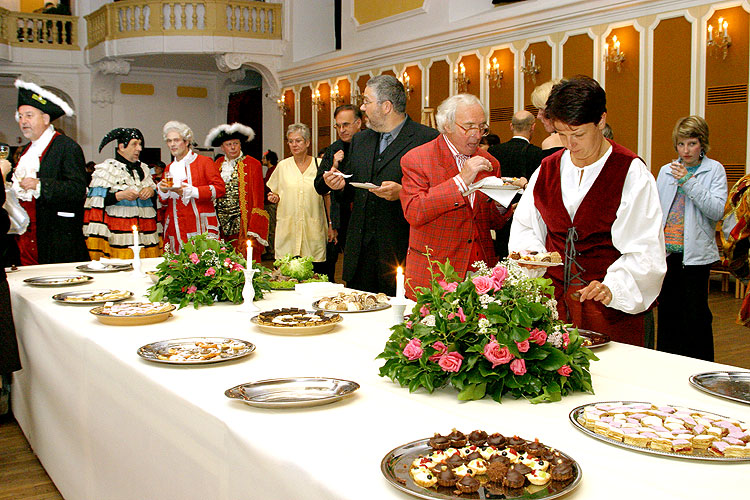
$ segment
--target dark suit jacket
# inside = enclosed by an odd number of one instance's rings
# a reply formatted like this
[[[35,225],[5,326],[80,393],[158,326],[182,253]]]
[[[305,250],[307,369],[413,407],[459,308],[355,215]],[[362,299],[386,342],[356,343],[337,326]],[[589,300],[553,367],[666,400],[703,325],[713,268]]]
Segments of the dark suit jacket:
[[[524,177],[528,180],[536,169],[540,166],[542,159],[546,156],[540,148],[520,138],[513,138],[507,142],[491,146],[487,151],[500,162],[503,176],[510,177]]]
[[[40,264],[65,262],[88,261],[89,257],[82,229],[83,221],[84,204],[86,197],[85,162],[83,152],[76,142],[64,135],[56,135],[49,145],[40,162],[38,177],[41,183],[41,196],[36,200],[37,236],[38,259]]]
[[[409,225],[404,216],[401,206],[400,200],[388,201],[373,194],[365,189],[353,188],[348,182],[369,182],[379,185],[386,181],[402,182],[401,158],[407,151],[434,139],[439,135],[438,131],[415,122],[407,117],[403,127],[394,141],[384,150],[382,155],[378,154],[380,134],[370,129],[363,130],[353,136],[349,160],[349,167],[353,177],[348,179],[344,195],[344,199],[351,199],[353,203],[352,213],[346,241],[343,274],[344,281],[349,281],[354,278],[359,262],[360,252],[364,244],[372,243],[376,245],[380,262],[386,261],[395,266],[404,262],[409,243]]]
[[[323,178],[323,174],[331,169],[333,162],[333,157],[336,152],[344,150],[344,157],[338,166],[338,170],[345,173],[349,173],[349,153],[351,144],[338,139],[326,149],[319,165],[314,184],[315,189],[320,195],[324,195],[332,191],[325,182]],[[341,191],[333,191],[331,198],[330,216],[333,228],[339,230],[339,239],[345,236],[350,216],[351,211],[348,203],[344,203]]]

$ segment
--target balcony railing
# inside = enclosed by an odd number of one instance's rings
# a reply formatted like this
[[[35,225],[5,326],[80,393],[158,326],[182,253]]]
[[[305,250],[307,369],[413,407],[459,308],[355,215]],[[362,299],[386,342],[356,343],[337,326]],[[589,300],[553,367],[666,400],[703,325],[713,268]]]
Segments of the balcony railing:
[[[13,46],[52,49],[78,50],[78,34],[77,29],[78,17],[52,14],[39,14],[19,12],[12,12],[0,7],[0,43],[5,43]]]
[[[185,2],[150,0],[125,0],[107,4],[86,17],[89,49],[105,41],[136,37],[175,35],[200,36],[221,36],[263,39],[281,39],[281,4],[252,1],[216,1],[212,0]]]

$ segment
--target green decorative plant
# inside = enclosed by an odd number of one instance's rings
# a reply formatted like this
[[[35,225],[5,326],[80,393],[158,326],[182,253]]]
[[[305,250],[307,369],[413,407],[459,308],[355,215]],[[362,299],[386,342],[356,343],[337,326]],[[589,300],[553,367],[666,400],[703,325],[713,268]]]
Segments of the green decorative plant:
[[[242,291],[245,284],[244,268],[247,264],[246,259],[235,251],[231,245],[207,234],[193,236],[183,245],[179,254],[172,253],[165,247],[164,260],[157,266],[159,279],[149,290],[148,298],[152,301],[168,301],[182,308],[192,302],[197,309],[200,305],[210,305],[217,301],[228,301],[238,304],[243,302]],[[262,298],[264,290],[269,290],[265,268],[256,264],[252,265],[258,271],[254,274],[253,283],[256,300]]]
[[[574,391],[593,392],[589,367],[590,360],[598,359],[583,343],[576,329],[569,329],[558,317],[551,280],[543,278],[529,278],[515,262],[504,261],[490,270],[483,262],[474,263],[476,273],[461,281],[449,261],[439,263],[432,261],[428,255],[432,278],[431,288],[419,287],[416,304],[408,321],[392,327],[392,334],[379,357],[387,362],[380,368],[380,376],[387,376],[412,392],[422,387],[430,392],[450,384],[457,390],[459,400],[474,400],[489,396],[499,403],[506,393],[516,398],[525,398],[533,403],[559,401],[562,396]]]

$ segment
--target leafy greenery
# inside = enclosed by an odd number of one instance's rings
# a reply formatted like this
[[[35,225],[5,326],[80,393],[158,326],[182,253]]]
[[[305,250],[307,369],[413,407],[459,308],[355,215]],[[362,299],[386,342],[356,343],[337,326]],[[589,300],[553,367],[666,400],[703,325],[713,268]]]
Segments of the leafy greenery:
[[[558,318],[551,279],[529,278],[516,263],[505,261],[490,270],[483,262],[475,263],[476,273],[461,281],[449,261],[439,263],[429,260],[432,277],[431,288],[421,287],[418,292],[416,305],[408,321],[395,325],[382,353],[377,357],[386,361],[380,369],[380,375],[392,379],[412,392],[422,387],[429,392],[450,385],[458,391],[458,399],[463,401],[481,399],[488,395],[499,403],[505,394],[517,398],[527,398],[531,403],[559,401],[564,395],[574,391],[593,392],[589,367],[590,361],[598,359],[588,348],[584,347],[576,329],[569,329]]]
[[[294,257],[290,255],[286,255],[284,258],[276,260],[273,265],[284,275],[299,281],[303,281],[312,278],[314,273],[312,261],[312,257]]]
[[[202,305],[210,305],[217,301],[228,301],[238,304],[243,302],[242,293],[245,283],[244,269],[247,263],[243,256],[235,252],[232,246],[208,234],[194,235],[183,245],[179,254],[166,251],[163,260],[157,267],[159,279],[149,290],[148,298],[152,301],[168,301],[182,308],[193,302],[195,309]],[[264,290],[269,290],[265,268],[253,263],[253,268],[257,270],[253,279],[256,300],[262,298]]]

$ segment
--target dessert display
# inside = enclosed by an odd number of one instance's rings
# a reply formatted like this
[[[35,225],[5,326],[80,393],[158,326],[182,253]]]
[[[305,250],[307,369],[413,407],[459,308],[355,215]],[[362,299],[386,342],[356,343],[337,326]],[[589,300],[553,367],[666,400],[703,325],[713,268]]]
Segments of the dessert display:
[[[63,286],[83,284],[93,280],[93,277],[86,275],[64,275],[62,276],[44,276],[28,278],[23,281],[26,283],[35,286]]]
[[[176,306],[169,303],[155,302],[114,303],[108,302],[101,306],[89,310],[100,322],[111,325],[127,325],[129,326],[150,324],[160,322],[165,320],[169,317]]]
[[[629,448],[661,455],[678,456],[700,459],[739,459],[750,460],[750,427],[747,423],[712,413],[678,406],[636,402],[606,402],[581,406],[572,411],[569,418],[581,430],[599,439]]]
[[[255,344],[237,339],[204,337],[197,338],[176,339],[152,343],[138,348],[138,355],[147,360],[176,364],[195,364],[216,362],[239,358],[247,355],[255,350]]]
[[[313,304],[315,308],[327,311],[338,312],[348,312],[371,311],[384,309],[390,307],[388,296],[383,293],[379,293],[375,294],[366,292],[354,291],[350,292],[339,292],[336,296],[328,297],[323,297]]]
[[[555,251],[551,252],[538,252],[532,251],[524,253],[514,251],[509,254],[508,258],[523,264],[538,265],[562,265],[562,259],[559,253]]]
[[[600,347],[609,343],[610,339],[608,335],[592,331],[578,328],[579,335],[582,339],[582,345],[591,349],[595,348]]]
[[[91,304],[111,302],[121,301],[131,297],[133,295],[131,291],[115,290],[95,290],[97,291],[77,292],[70,292],[53,295],[53,299],[59,302],[78,304]]]
[[[444,435],[436,433],[433,437],[407,444],[390,452],[383,460],[381,466],[387,479],[400,489],[424,498],[443,498],[455,496],[462,498],[495,498],[491,495],[506,495],[499,498],[513,498],[517,497],[552,498],[562,491],[570,491],[579,483],[581,474],[577,463],[567,455],[543,444],[537,439],[530,441],[517,436],[505,436],[499,433],[490,434],[480,429],[467,434],[453,428],[451,433]]]
[[[287,335],[307,335],[327,332],[333,329],[337,323],[342,322],[342,317],[338,314],[331,314],[320,311],[308,311],[298,308],[283,308],[261,312],[250,320],[256,323],[261,330],[269,333]]]

